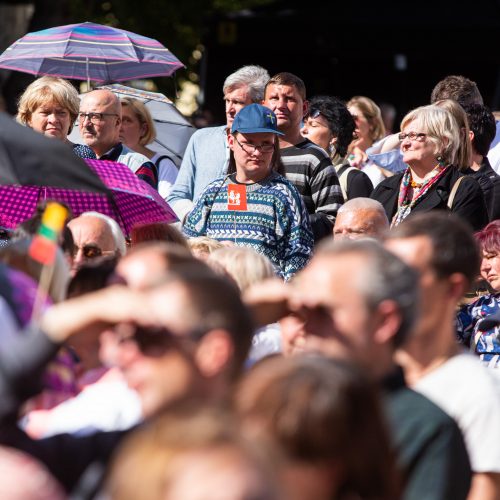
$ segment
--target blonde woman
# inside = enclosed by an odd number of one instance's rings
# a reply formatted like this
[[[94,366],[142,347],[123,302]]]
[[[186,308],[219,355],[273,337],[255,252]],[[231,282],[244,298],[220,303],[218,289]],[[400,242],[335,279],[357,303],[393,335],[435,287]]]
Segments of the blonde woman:
[[[353,117],[356,125],[355,132],[356,139],[352,141],[349,147],[349,163],[353,166],[359,168],[368,175],[373,185],[377,186],[380,182],[386,178],[386,174],[379,167],[369,160],[365,151],[378,141],[384,138],[386,133],[380,109],[374,101],[367,97],[363,96],[355,96],[347,102],[346,106]]]
[[[60,140],[71,146],[75,154],[83,158],[96,158],[95,153],[87,145],[75,144],[71,143],[67,138],[73,127],[79,112],[80,100],[76,89],[65,79],[49,76],[45,76],[36,80],[29,85],[19,99],[17,121],[22,124],[47,137]]]
[[[177,178],[178,170],[173,161],[166,156],[155,152],[146,146],[150,144],[156,139],[156,129],[151,114],[143,102],[137,99],[129,98],[121,98],[122,110],[122,119],[120,131],[120,140],[129,148],[145,156],[155,164],[158,172],[158,192],[165,200],[170,192],[172,186]]]
[[[463,176],[457,167],[458,153],[460,149],[460,131],[456,121],[452,114],[444,108],[432,105],[417,108],[406,115],[401,122],[400,147],[404,161],[408,166],[405,171],[383,181],[375,190],[371,197],[379,201],[383,205],[392,227],[397,226],[413,212],[423,212],[437,209],[451,211],[462,217],[476,230],[482,229],[489,220],[483,194],[477,181],[469,176]]]

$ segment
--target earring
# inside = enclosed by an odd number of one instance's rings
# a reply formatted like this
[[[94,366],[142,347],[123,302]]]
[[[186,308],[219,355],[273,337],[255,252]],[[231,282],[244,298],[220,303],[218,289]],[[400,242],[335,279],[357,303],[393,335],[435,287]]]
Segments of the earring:
[[[445,162],[443,157],[439,155],[439,156],[436,157],[437,162],[438,162],[441,167],[445,166]]]

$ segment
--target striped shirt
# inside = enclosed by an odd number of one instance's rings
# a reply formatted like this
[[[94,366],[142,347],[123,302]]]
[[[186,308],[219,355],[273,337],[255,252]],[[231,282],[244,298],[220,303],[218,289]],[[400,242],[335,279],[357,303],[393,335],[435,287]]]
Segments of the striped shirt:
[[[286,177],[297,189],[303,200],[309,214],[315,241],[327,236],[331,236],[337,212],[344,201],[337,174],[326,152],[307,139],[296,145],[281,149],[281,156],[286,172]]]

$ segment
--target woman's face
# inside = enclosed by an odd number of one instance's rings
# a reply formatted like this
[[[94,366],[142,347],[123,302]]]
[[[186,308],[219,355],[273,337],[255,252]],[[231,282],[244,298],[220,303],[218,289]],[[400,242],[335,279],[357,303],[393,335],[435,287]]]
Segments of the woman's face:
[[[326,119],[320,114],[314,117],[314,118],[310,116],[305,119],[304,124],[300,132],[303,136],[327,151],[332,142],[333,136],[331,132]]]
[[[412,134],[402,139],[400,145],[401,151],[403,155],[403,161],[411,167],[413,166],[423,168],[430,171],[435,167],[437,163],[435,149],[435,145],[428,137],[420,125],[414,121],[412,121],[406,125],[402,131],[405,134]]]
[[[139,144],[139,142],[146,132],[146,124],[141,124],[133,110],[128,106],[122,106],[122,118],[120,130],[120,141],[124,143],[128,147],[133,150],[135,150]]]
[[[38,106],[33,112],[29,121],[27,122],[28,126],[37,132],[41,133],[48,137],[55,138],[64,141],[66,140],[71,124],[71,117],[68,109],[63,107],[54,101],[49,101]]]
[[[487,252],[483,250],[483,254],[482,259],[480,272],[482,277],[486,280],[495,291],[500,291],[500,252]]]
[[[351,143],[350,150],[354,147],[358,147],[364,151],[374,143],[371,136],[371,127],[368,121],[361,111],[357,106],[353,105],[348,108],[349,111],[353,117],[356,124],[355,133],[358,138]]]

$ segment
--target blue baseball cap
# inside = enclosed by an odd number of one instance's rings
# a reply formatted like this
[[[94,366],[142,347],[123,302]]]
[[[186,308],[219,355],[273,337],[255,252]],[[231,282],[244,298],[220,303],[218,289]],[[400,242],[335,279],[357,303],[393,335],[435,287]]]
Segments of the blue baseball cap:
[[[279,135],[285,135],[277,129],[277,120],[275,114],[267,107],[254,103],[242,108],[235,116],[231,129],[231,133],[239,132],[244,134],[249,133],[273,133]]]

